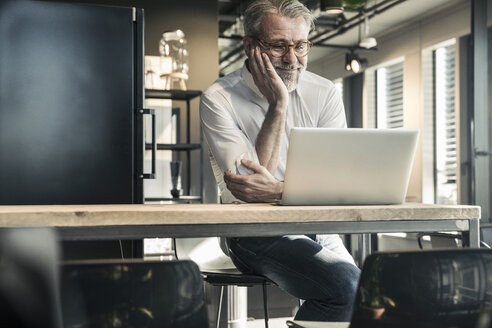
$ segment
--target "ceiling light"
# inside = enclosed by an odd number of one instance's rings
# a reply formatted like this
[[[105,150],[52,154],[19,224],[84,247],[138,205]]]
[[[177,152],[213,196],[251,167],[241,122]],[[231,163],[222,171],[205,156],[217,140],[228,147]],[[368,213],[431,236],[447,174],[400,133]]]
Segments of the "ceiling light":
[[[352,52],[351,53],[347,53],[346,56],[345,69],[348,71],[352,70],[351,71],[355,73],[359,73],[366,67],[368,63],[367,59],[359,58],[359,56]]]
[[[377,42],[375,38],[369,36],[369,19],[367,14],[365,14],[364,21],[364,37],[361,41],[360,38],[360,27],[359,30],[359,38],[360,42],[359,43],[359,47],[363,48],[370,49],[377,47]]]
[[[359,73],[361,70],[361,63],[359,59],[357,58],[353,58],[350,63],[351,70],[355,73]]]
[[[341,0],[320,0],[320,10],[326,14],[331,15],[339,15],[343,13],[344,12],[343,5],[343,1]]]
[[[367,63],[368,63],[366,59],[354,58],[353,58],[351,62],[351,68],[354,73],[360,73],[363,69],[367,67]]]
[[[353,55],[354,54],[348,53],[346,54],[345,69],[345,70],[350,71],[351,69],[351,62]]]
[[[360,41],[359,46],[362,48],[371,49],[377,47],[377,42],[375,38],[373,37],[366,37]]]

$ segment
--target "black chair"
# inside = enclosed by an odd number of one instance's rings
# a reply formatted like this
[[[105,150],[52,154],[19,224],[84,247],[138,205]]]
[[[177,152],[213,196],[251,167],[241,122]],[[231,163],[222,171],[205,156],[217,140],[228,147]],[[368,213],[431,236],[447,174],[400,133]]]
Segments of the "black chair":
[[[492,328],[492,307],[487,307],[489,308],[484,308],[479,315],[477,324],[475,328]]]
[[[153,327],[182,328],[208,328],[208,322],[204,294],[203,281],[198,268],[195,263],[188,261],[177,261],[155,262],[139,260],[133,260],[127,261],[117,260],[109,262],[105,261],[76,261],[64,263],[62,267],[62,279],[61,290],[64,327]]]
[[[463,234],[458,234],[439,232],[435,232],[433,233],[417,233],[417,239],[418,245],[420,249],[425,249],[424,244],[424,240],[427,236],[430,239],[431,249],[443,249],[452,248],[463,247]],[[482,236],[482,240],[480,240],[480,248],[491,248],[488,243],[485,242]]]
[[[257,275],[250,275],[244,274],[238,271],[226,270],[222,271],[216,270],[218,271],[202,271],[202,274],[204,281],[214,286],[220,287],[219,301],[216,320],[216,328],[219,328],[221,313],[224,292],[224,288],[228,286],[250,287],[261,284],[263,293],[263,303],[264,313],[265,327],[268,328],[268,321],[269,319],[268,314],[267,285],[274,284],[271,280],[263,276]]]
[[[42,328],[46,327],[63,328],[59,292],[59,248],[57,243],[58,237],[52,228],[10,228],[0,230],[0,327]]]
[[[176,259],[190,259],[195,261],[199,267],[204,281],[214,286],[220,287],[219,300],[216,321],[216,328],[219,328],[220,324],[221,312],[225,286],[251,287],[257,285],[261,285],[263,294],[263,303],[265,326],[267,328],[269,319],[268,312],[268,306],[267,285],[276,284],[264,276],[256,275],[243,274],[230,263],[225,263],[225,261],[220,261],[220,263],[213,268],[204,264],[202,260],[197,256],[193,256],[192,254],[194,247],[179,246],[176,239],[173,240]],[[198,239],[186,239],[189,241],[193,241],[208,240],[213,242],[212,238],[200,238]],[[220,248],[216,247],[213,251],[220,252]],[[183,240],[179,239],[178,242]]]
[[[366,258],[363,266],[350,327],[355,328],[383,328],[387,327],[412,328],[476,328],[483,309],[492,306],[492,251],[488,249],[455,249],[453,250],[429,250],[410,252],[387,252],[375,253]]]

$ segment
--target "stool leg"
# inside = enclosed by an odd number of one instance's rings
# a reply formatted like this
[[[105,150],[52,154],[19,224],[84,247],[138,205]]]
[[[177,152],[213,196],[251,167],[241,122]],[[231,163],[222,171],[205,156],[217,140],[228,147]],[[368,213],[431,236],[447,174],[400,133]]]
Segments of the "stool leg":
[[[222,305],[224,289],[224,286],[221,286],[220,289],[219,303],[218,306],[216,322],[216,328],[219,328],[220,324],[220,318]]]
[[[267,287],[265,281],[263,284],[263,296],[264,310],[265,324],[265,328],[268,328],[268,319],[269,321],[268,315],[267,298]]]

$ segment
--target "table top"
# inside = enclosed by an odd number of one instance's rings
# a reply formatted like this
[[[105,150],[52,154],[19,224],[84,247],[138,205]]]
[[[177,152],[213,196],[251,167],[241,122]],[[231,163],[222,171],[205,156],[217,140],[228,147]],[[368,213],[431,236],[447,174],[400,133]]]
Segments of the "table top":
[[[339,222],[353,221],[434,220],[480,219],[480,207],[464,205],[434,205],[407,203],[398,205],[374,206],[284,206],[272,204],[128,204],[102,205],[14,205],[0,206],[0,227],[38,226],[43,225],[58,227],[118,226],[159,225],[204,225],[246,223],[324,222],[329,221]]]

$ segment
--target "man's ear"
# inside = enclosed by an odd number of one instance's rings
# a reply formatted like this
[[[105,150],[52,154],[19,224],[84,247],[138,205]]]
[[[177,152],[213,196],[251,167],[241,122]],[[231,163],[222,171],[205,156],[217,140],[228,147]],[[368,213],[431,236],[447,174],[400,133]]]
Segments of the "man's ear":
[[[248,56],[252,48],[253,50],[255,46],[254,41],[251,37],[245,36],[243,39],[243,43],[244,49],[246,56]]]

